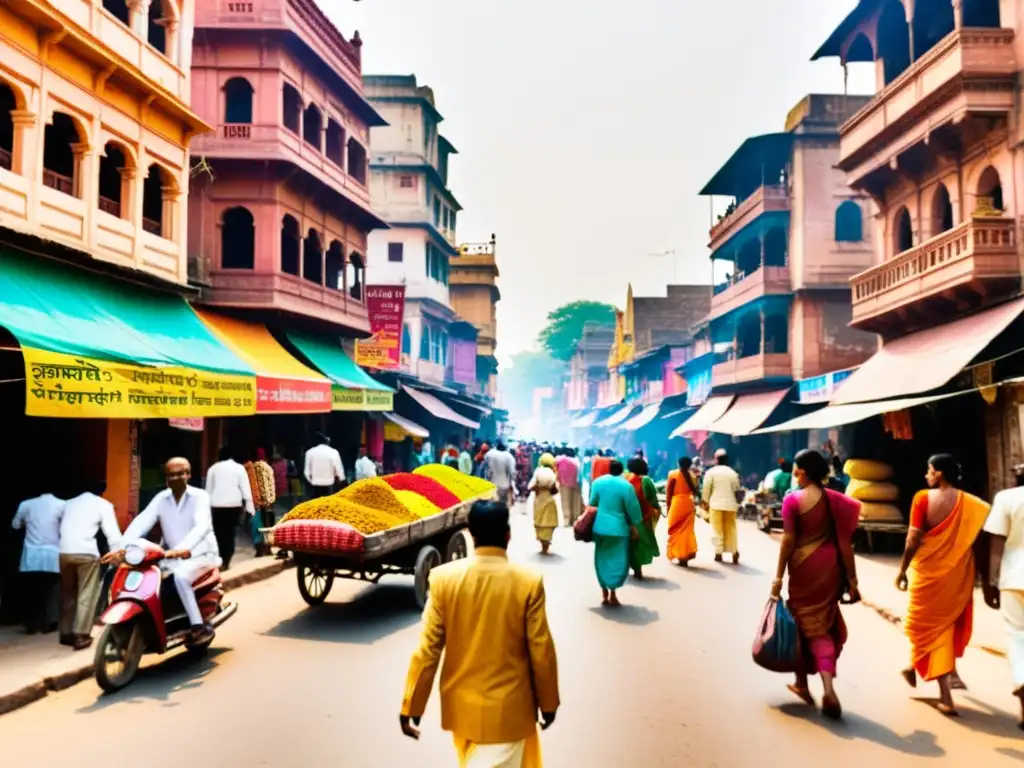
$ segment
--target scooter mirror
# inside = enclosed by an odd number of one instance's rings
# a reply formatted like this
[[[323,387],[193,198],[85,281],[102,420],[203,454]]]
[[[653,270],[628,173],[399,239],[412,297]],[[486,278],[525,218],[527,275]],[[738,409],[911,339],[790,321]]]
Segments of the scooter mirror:
[[[129,545],[125,550],[125,562],[132,566],[137,566],[143,563],[146,554],[144,549],[136,545]]]

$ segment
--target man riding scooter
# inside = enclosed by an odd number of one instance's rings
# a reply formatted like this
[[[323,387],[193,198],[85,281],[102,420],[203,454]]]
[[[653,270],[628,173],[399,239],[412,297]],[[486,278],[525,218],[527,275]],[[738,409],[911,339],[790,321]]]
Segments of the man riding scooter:
[[[191,625],[191,644],[208,643],[214,636],[214,629],[203,621],[193,587],[195,579],[204,571],[221,563],[213,527],[209,496],[205,491],[190,485],[191,467],[187,459],[178,457],[168,460],[164,467],[167,485],[130,524],[121,540],[131,542],[144,538],[159,522],[167,550],[162,567],[173,575],[175,587]],[[124,554],[122,550],[105,555],[104,563],[122,562]]]

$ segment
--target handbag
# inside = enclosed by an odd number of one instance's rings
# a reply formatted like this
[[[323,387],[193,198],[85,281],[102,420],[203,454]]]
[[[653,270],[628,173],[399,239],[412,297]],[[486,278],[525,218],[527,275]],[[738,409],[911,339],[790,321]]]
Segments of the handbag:
[[[752,658],[756,665],[773,672],[784,673],[794,673],[802,671],[804,667],[801,636],[793,616],[782,599],[770,598],[764,609],[752,647]]]
[[[597,512],[596,508],[587,508],[584,512],[573,525],[574,537],[577,541],[589,543],[593,541],[593,530]]]

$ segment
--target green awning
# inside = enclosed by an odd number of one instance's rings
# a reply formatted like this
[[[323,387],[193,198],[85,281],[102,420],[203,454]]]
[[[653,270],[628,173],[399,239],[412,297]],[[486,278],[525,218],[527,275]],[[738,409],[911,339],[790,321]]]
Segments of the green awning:
[[[374,379],[346,355],[337,339],[331,340],[288,331],[287,338],[312,364],[336,384],[345,388],[385,392],[393,392],[393,390]]]
[[[181,297],[130,284],[36,256],[23,256],[7,250],[0,250],[0,325],[8,330],[22,346],[61,354],[154,367],[180,367],[212,372],[253,376],[252,370],[214,337]]]

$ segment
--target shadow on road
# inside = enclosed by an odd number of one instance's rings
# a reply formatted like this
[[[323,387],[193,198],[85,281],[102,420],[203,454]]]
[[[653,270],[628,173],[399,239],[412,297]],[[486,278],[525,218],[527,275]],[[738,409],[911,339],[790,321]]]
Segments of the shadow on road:
[[[960,716],[956,718],[951,718],[951,721],[968,728],[972,731],[985,733],[992,736],[1015,738],[1019,737],[1018,720],[1012,715],[1004,710],[992,706],[970,695],[961,697],[973,705],[973,709],[958,708]],[[914,701],[921,702],[933,707],[937,707],[938,699],[925,697],[913,697]]]
[[[379,585],[368,587],[348,602],[327,602],[317,607],[310,607],[265,632],[265,636],[328,642],[369,645],[375,641],[413,625],[419,621],[421,613],[414,603],[413,590],[408,586]]]
[[[686,573],[692,573],[704,577],[716,579],[725,579],[725,574],[720,570],[706,567],[694,566],[692,564],[684,568],[680,567],[679,571]]]
[[[554,551],[550,551],[548,554],[544,554],[536,550],[528,559],[529,562],[541,564],[557,564],[566,560],[565,556]]]
[[[1020,762],[1024,762],[1024,752],[1015,748],[1003,747],[995,748],[996,753],[1010,758]]]
[[[897,752],[927,758],[941,758],[947,753],[938,743],[934,734],[927,731],[917,730],[905,736],[901,735],[881,724],[856,714],[845,713],[842,721],[836,722],[825,719],[816,708],[796,703],[789,703],[779,706],[778,710],[788,716],[800,719],[816,725],[843,739],[869,741]]]
[[[660,612],[641,606],[625,604],[619,607],[593,606],[588,610],[608,620],[623,624],[637,626],[646,626],[660,620]]]
[[[205,657],[196,659],[183,652],[175,652],[160,662],[141,668],[135,681],[122,691],[110,694],[99,693],[95,702],[76,711],[81,714],[97,712],[119,704],[137,704],[144,700],[162,702],[161,707],[175,707],[178,703],[170,701],[173,694],[200,687],[206,678],[219,664],[218,658],[232,649],[226,648],[211,648]]]
[[[630,585],[639,588],[649,590],[657,590],[674,591],[680,589],[680,585],[673,581],[659,577],[653,577],[645,575],[643,579],[639,580],[634,578],[630,580]]]

